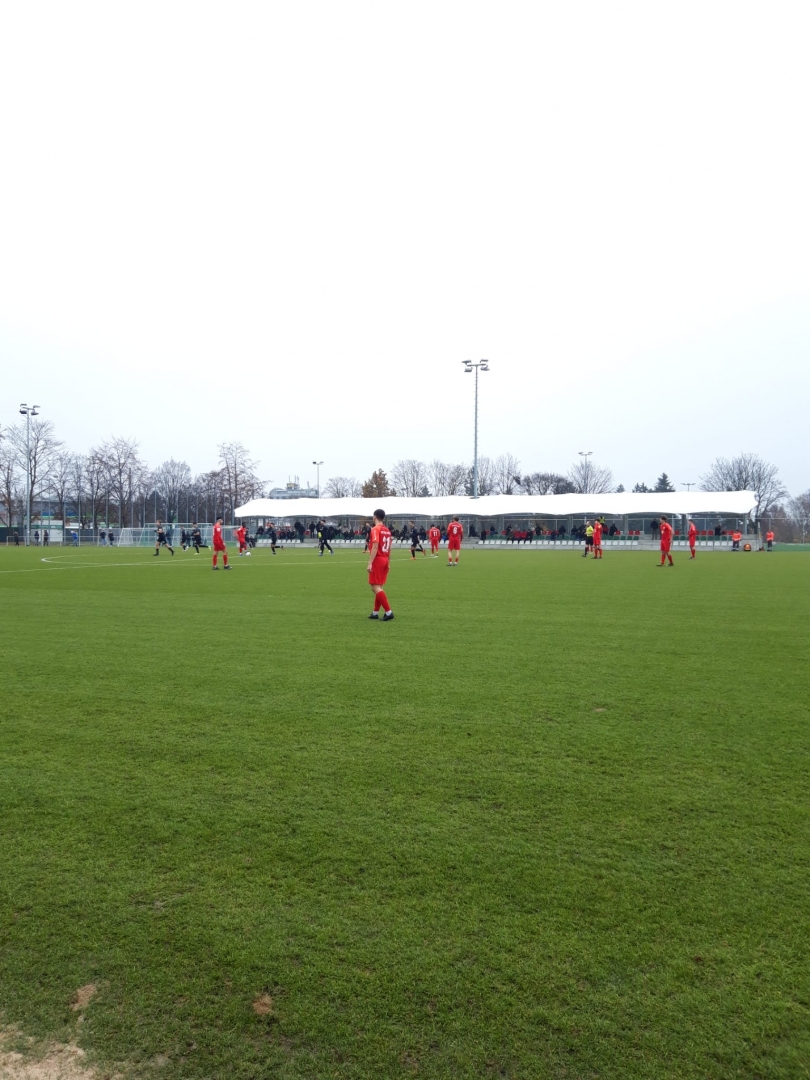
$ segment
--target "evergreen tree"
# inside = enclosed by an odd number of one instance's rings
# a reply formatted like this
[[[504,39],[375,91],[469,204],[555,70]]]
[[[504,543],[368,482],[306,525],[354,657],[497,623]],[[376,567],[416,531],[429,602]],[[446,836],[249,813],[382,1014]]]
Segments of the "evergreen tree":
[[[651,490],[643,483],[636,483],[633,489],[632,489],[634,493],[647,493]]]
[[[397,493],[389,487],[387,476],[384,470],[378,469],[372,473],[372,475],[362,486],[362,497],[367,498],[378,498],[394,496]]]
[[[658,492],[673,492],[675,489],[665,471],[661,475],[657,480],[653,491]]]

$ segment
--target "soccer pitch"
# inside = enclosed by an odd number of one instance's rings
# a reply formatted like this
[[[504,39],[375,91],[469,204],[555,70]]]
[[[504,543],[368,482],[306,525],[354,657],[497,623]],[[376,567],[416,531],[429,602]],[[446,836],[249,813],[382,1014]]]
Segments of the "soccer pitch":
[[[616,1078],[794,1078],[810,1076],[810,875],[808,609],[810,558],[801,553],[709,555],[657,570],[655,553],[607,553],[600,564],[569,554],[463,551],[458,569],[395,549],[387,589],[396,617],[389,625],[367,621],[372,599],[360,551],[338,550],[333,558],[289,547],[274,558],[263,550],[215,575],[206,554],[97,549],[0,551],[3,681],[0,768],[0,1023],[34,1037],[79,1042],[93,1063],[166,1078]]]

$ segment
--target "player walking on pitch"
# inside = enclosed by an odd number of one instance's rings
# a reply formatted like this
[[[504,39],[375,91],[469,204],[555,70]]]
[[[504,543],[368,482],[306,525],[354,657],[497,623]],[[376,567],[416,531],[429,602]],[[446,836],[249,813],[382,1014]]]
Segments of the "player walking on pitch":
[[[690,551],[690,559],[695,559],[696,555],[696,544],[697,530],[696,525],[693,519],[689,519],[687,537],[688,535],[688,544]]]
[[[238,543],[238,555],[242,556],[246,554],[247,550],[246,533],[246,529],[244,525],[241,525],[235,529],[235,537]]]
[[[165,529],[160,519],[156,520],[156,538],[154,555],[159,557],[160,549],[163,546],[167,547],[171,555],[174,556],[174,551],[167,538]]]
[[[321,518],[317,525],[317,536],[319,547],[319,556],[323,557],[325,548],[329,550],[330,556],[335,554],[328,540],[327,527],[325,519]]]
[[[225,570],[231,569],[228,563],[227,551],[223,536],[223,517],[218,517],[213,528],[212,544],[213,548],[213,570],[219,570],[217,563],[218,555],[221,552],[223,556],[223,566]]]
[[[601,560],[603,552],[602,545],[602,534],[603,526],[601,520],[597,519],[594,523],[593,530],[593,558]]]
[[[661,560],[658,566],[664,566],[666,558],[669,562],[669,567],[674,565],[671,553],[671,545],[673,533],[672,525],[668,521],[666,517],[662,516],[660,520],[660,540]]]
[[[369,584],[375,595],[373,611],[368,618],[378,620],[380,607],[384,609],[383,621],[394,620],[394,614],[391,609],[384,589],[387,579],[390,562],[390,554],[392,539],[390,531],[385,524],[385,511],[381,509],[374,511],[374,524],[370,531],[368,540],[369,554],[367,569],[369,576]]]
[[[422,546],[418,531],[413,521],[410,522],[411,538],[411,557],[412,561],[415,561],[416,552],[420,550],[423,556],[427,557],[427,553]]]
[[[434,558],[438,558],[439,547],[441,540],[441,532],[434,523],[433,523],[428,531],[428,538],[431,549],[431,553]]]
[[[458,516],[454,516],[447,528],[448,544],[448,566],[454,565],[458,565],[458,563],[463,535],[463,527],[459,521]],[[452,558],[455,554],[455,560]]]

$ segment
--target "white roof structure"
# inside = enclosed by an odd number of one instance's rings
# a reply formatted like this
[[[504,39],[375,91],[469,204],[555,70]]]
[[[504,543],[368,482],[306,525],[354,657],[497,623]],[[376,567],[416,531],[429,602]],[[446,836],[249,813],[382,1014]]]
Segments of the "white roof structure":
[[[750,491],[722,492],[691,491],[664,493],[645,493],[567,494],[536,496],[526,495],[486,495],[475,500],[469,496],[361,498],[254,499],[234,510],[239,518],[301,518],[371,518],[374,509],[381,508],[391,517],[445,518],[455,515],[460,517],[493,518],[504,516],[533,517],[555,517],[582,516],[596,513],[615,518],[626,516],[717,514],[743,517],[752,513],[756,504],[756,494]]]

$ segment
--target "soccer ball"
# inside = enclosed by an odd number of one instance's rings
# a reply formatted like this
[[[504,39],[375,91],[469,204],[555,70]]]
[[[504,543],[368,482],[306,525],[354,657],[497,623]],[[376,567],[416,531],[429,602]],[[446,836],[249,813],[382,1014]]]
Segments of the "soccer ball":
[[[251,552],[249,550],[245,552],[245,555],[249,557],[251,554]]]

